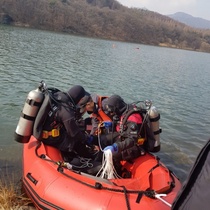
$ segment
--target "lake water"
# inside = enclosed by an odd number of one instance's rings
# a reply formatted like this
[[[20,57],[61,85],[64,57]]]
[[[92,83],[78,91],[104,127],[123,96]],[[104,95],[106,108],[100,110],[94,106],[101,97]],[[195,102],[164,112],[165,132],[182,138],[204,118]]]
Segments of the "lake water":
[[[21,178],[21,151],[22,145],[14,141],[13,135],[28,92],[36,88],[39,82],[43,79],[49,87],[55,87],[64,91],[68,90],[72,85],[79,84],[84,86],[89,92],[103,95],[120,94],[128,103],[139,100],[151,99],[161,114],[160,124],[163,131],[161,135],[162,148],[158,155],[164,163],[184,182],[197,155],[210,136],[210,66],[210,54],[176,49],[148,46],[144,45],[88,38],[58,33],[4,26],[0,26],[0,124],[0,172],[6,172],[9,177],[12,171]]]

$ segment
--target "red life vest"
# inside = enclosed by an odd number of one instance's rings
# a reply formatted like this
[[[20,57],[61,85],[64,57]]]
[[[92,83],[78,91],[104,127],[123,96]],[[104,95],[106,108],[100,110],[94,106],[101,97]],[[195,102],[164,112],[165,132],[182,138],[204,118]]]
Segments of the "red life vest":
[[[98,108],[98,112],[96,115],[95,113],[91,114],[92,119],[93,118],[97,118],[99,121],[100,122],[107,121],[112,122],[111,118],[105,114],[105,113],[102,108],[102,100],[106,99],[107,98],[109,97],[105,96],[98,96],[98,103],[97,101]]]

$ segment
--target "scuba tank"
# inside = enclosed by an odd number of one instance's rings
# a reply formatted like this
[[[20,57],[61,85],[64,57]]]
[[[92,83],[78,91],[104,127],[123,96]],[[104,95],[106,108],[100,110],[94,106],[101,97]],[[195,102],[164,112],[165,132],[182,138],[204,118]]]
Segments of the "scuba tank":
[[[148,113],[151,125],[151,130],[152,130],[154,135],[155,141],[154,149],[155,149],[159,150],[160,148],[160,134],[162,131],[159,127],[159,123],[160,115],[158,111],[155,106],[151,106],[151,107],[148,111]]]
[[[32,135],[34,122],[36,118],[38,112],[44,99],[44,92],[46,89],[46,84],[42,81],[41,80],[39,87],[36,89],[29,92],[24,105],[17,127],[16,126],[15,136],[14,136],[16,141],[20,143],[28,143],[31,135]]]

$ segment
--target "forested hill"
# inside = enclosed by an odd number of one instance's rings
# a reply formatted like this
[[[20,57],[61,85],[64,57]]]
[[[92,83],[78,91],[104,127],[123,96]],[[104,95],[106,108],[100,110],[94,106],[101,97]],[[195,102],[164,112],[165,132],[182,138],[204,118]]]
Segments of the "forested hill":
[[[210,52],[210,30],[201,30],[192,28],[176,21],[166,16],[161,15],[157,13],[142,9],[124,7],[118,2],[114,0],[0,0],[0,23],[7,24],[17,25],[41,29],[66,32],[67,33],[107,39],[134,42],[144,44],[166,46],[201,51]]]

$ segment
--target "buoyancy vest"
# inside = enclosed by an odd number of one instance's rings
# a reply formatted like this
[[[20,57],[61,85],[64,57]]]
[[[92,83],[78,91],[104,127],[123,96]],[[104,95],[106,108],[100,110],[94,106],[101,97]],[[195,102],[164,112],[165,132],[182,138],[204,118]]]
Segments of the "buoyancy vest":
[[[67,105],[67,101],[61,101],[55,98],[54,99],[54,94],[55,94],[62,91],[59,90],[54,88],[49,88],[47,92],[45,93],[45,97],[43,102],[38,113],[35,121],[33,130],[33,134],[38,140],[47,139],[49,135],[50,136],[57,137],[60,135],[59,130],[62,126],[61,124],[57,122],[56,118],[56,114],[59,109],[59,106],[65,106],[69,109],[73,109],[73,104],[69,102]],[[46,127],[46,121],[50,122],[49,123],[49,125],[47,125],[47,129],[43,131],[44,127]]]
[[[145,134],[141,128],[143,122],[143,118],[142,111],[138,109],[135,107],[131,107],[124,113],[125,114],[121,116],[119,124],[116,127],[116,129],[120,134],[122,138],[126,138],[128,136],[132,136],[138,138],[143,138]]]
[[[132,106],[128,106],[128,108],[122,115],[119,120],[116,124],[116,130],[119,134],[119,135],[115,140],[115,142],[118,146],[119,155],[120,159],[129,161],[134,159],[140,156],[144,152],[144,148],[143,145],[145,140],[144,135],[145,137],[144,132],[141,128],[143,121],[143,117],[141,113]]]
[[[57,104],[53,103],[51,106],[51,108],[48,113],[47,115],[47,119],[43,128],[42,137],[42,139],[47,139],[51,136],[55,138],[55,137],[59,137],[60,135],[60,129],[63,127],[61,123],[58,122],[56,118],[56,114],[59,109],[59,106]]]
[[[134,106],[127,110],[126,112],[121,118],[119,126],[119,128],[118,128],[122,139],[132,135],[137,139],[137,142],[135,142],[139,145],[143,145],[145,149],[151,152],[155,152],[155,145],[156,141],[154,135],[151,125],[150,119],[147,114],[147,110],[143,109],[139,107]],[[134,125],[128,126],[129,120],[130,117],[135,115],[137,114],[141,116],[143,121],[142,122],[138,121],[135,122],[135,118],[134,117],[132,121],[137,124],[137,127],[139,125],[137,133],[136,130],[134,133],[132,130],[132,126],[136,126]],[[133,130],[135,130],[134,127]]]
[[[45,122],[52,105],[51,99],[53,94],[59,91],[58,89],[52,88],[48,88],[48,91],[45,92],[45,96],[44,100],[36,117],[33,128],[33,137],[34,135],[36,139],[41,140],[42,138],[42,136],[43,126]]]

